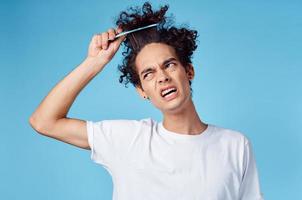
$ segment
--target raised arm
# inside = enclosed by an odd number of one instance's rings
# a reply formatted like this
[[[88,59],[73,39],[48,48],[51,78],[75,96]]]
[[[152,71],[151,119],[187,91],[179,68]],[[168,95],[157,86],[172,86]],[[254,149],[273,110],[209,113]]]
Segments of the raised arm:
[[[104,67],[110,61],[117,51],[122,41],[124,40],[125,36],[119,38],[109,43],[108,40],[114,38],[116,34],[121,32],[121,29],[113,30],[115,29],[109,29],[108,31],[100,34],[97,34],[93,36],[89,45],[87,56],[84,61],[59,82],[56,85],[43,100],[31,116],[30,116],[29,121],[30,125],[39,133],[52,138],[65,142],[84,149],[90,149],[88,142],[85,120],[75,119],[66,117],[71,106],[80,92]]]

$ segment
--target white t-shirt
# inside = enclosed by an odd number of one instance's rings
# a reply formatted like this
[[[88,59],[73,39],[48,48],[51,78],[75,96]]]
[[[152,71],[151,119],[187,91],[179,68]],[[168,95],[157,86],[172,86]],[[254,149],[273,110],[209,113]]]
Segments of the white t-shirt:
[[[86,121],[87,125],[88,138],[91,149],[91,159],[95,162],[101,165],[111,174],[113,183],[113,200],[238,200],[262,200],[263,198],[260,188],[256,165],[251,146],[247,138],[241,133],[237,131],[223,128],[209,124],[206,130],[198,135],[187,135],[171,132],[164,128],[162,122],[157,122],[150,118],[139,120],[107,120],[95,122],[90,121]]]

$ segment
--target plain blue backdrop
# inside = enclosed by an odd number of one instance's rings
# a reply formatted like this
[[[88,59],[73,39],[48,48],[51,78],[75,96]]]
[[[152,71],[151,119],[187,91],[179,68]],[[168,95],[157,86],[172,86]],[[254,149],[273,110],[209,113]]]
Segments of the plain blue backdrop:
[[[199,32],[199,43],[193,59],[196,75],[193,85],[193,99],[200,116],[205,122],[241,131],[247,135],[252,142],[265,199],[281,200],[288,199],[302,199],[301,183],[302,177],[302,83],[301,41],[302,29],[302,1],[176,1],[152,1],[155,8],[166,3],[170,5],[169,14],[174,14],[177,25],[186,24]],[[103,1],[99,0],[77,1],[66,0],[54,1],[1,1],[0,20],[1,24],[0,47],[1,78],[0,80],[1,130],[0,151],[1,155],[0,176],[0,199],[63,200],[102,199],[110,200],[112,196],[112,179],[105,169],[90,160],[90,152],[38,134],[31,128],[28,122],[29,117],[42,100],[55,85],[72,70],[83,61],[86,55],[89,42],[94,33],[100,33],[114,26],[114,19],[119,12],[132,5],[141,5],[143,1]],[[121,48],[109,65],[82,90],[70,110],[68,117],[97,121],[104,119],[138,119],[150,117],[161,121],[161,114],[148,102],[141,99],[130,84],[128,89],[118,83],[119,74],[116,66],[122,61]]]

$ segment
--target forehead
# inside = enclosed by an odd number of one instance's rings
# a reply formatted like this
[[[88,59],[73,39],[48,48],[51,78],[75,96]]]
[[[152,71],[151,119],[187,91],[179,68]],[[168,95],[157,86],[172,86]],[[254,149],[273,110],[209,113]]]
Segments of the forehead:
[[[151,43],[142,48],[142,49],[137,55],[135,62],[136,67],[138,72],[139,72],[144,69],[144,68],[162,64],[162,62],[169,58],[173,57],[177,59],[178,59],[174,48],[166,44],[160,43]]]

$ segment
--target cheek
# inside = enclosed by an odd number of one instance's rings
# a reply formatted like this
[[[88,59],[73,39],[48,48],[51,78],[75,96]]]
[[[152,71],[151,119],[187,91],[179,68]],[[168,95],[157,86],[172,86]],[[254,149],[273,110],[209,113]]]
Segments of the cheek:
[[[142,88],[143,86],[144,92],[147,94],[145,95],[151,96],[155,95],[153,94],[155,90],[153,84],[152,85],[151,81],[144,81],[146,82],[142,83]]]
[[[183,90],[188,91],[190,91],[190,85],[188,77],[186,75],[185,73],[185,75],[178,77],[181,81],[180,85],[181,83]]]

